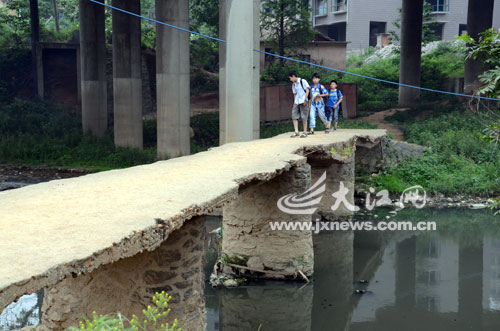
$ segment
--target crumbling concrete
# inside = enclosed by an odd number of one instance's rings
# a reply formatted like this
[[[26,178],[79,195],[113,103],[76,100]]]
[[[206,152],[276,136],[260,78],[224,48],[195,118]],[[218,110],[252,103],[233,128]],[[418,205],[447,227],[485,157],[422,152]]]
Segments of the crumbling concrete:
[[[59,330],[78,325],[78,321],[83,316],[91,317],[93,311],[103,314],[119,312],[130,319],[133,314],[143,319],[142,310],[152,303],[152,297],[155,293],[164,291],[172,296],[168,307],[172,309],[168,316],[168,322],[172,323],[173,319],[177,318],[182,329],[189,330],[206,330],[206,315],[204,295],[204,279],[202,270],[204,266],[204,240],[205,234],[204,217],[198,217],[186,222],[182,228],[175,231],[154,252],[144,252],[99,268],[88,274],[68,276],[56,285],[46,290],[42,310],[42,320],[40,330]]]
[[[375,141],[386,135],[385,130],[351,130],[343,129],[328,135],[320,134],[303,139],[291,139],[288,134],[249,142],[231,143],[194,155],[123,169],[108,171],[74,178],[55,180],[7,191],[0,192],[0,231],[2,238],[0,245],[0,301],[0,311],[23,294],[33,293],[42,288],[50,288],[71,275],[84,276],[102,267],[147,251],[154,251],[188,220],[196,216],[209,214],[212,210],[237,199],[240,187],[251,187],[247,184],[270,181],[293,168],[299,168],[307,163],[307,154],[330,150],[336,144],[359,137],[369,141]]]
[[[358,139],[356,143],[356,173],[373,173],[378,172],[383,166],[395,166],[407,158],[420,156],[429,148],[427,147],[401,141],[396,141],[389,139],[386,137],[382,137],[373,141],[362,138]]]
[[[328,151],[320,153],[313,153],[308,155],[308,162],[312,168],[312,181],[316,183],[324,174],[326,175],[325,186],[325,190],[316,213],[325,220],[334,221],[348,218],[354,214],[354,195],[356,140],[358,140],[354,138],[343,142],[335,144]],[[345,191],[345,203],[336,204],[338,198],[336,195],[344,191]],[[334,210],[331,208],[335,206]]]
[[[226,206],[223,211],[222,240],[222,258],[224,263],[229,266],[234,265],[251,268],[251,272],[255,277],[260,276],[267,278],[282,278],[286,275],[297,278],[300,272],[306,275],[312,275],[313,267],[313,254],[312,235],[311,231],[301,230],[278,231],[271,228],[270,222],[311,222],[311,215],[289,214],[283,212],[277,208],[276,203],[281,197],[292,193],[301,194],[310,187],[311,179],[311,168],[308,163],[294,168],[271,180],[263,183],[255,183],[240,191],[237,199]],[[242,273],[247,269],[240,269]]]

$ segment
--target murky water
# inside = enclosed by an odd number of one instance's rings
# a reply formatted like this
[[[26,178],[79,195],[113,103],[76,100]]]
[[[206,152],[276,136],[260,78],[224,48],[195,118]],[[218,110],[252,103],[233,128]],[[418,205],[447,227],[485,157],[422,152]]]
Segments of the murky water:
[[[402,210],[393,220],[432,221],[437,222],[437,231],[421,232],[323,232],[314,236],[315,260],[315,273],[312,283],[267,281],[253,282],[234,289],[213,288],[206,282],[207,330],[241,331],[292,330],[352,330],[396,331],[405,330],[443,331],[450,330],[500,330],[500,217],[494,217],[490,210],[446,209],[434,209],[416,210]],[[38,309],[42,299],[35,294],[23,298],[5,310],[0,316],[0,330],[11,330],[13,325],[19,327],[24,322],[35,325],[38,321]],[[205,273],[208,280],[216,256],[216,235],[209,235]],[[208,218],[207,223],[207,233],[219,226],[220,218]],[[374,219],[374,215],[356,215],[356,220]],[[383,219],[388,211],[378,209],[378,219]],[[355,294],[356,289],[367,292]]]
[[[490,210],[443,209],[403,210],[393,220],[437,221],[437,231],[416,233],[407,232],[323,232],[314,236],[315,260],[315,275],[312,283],[266,282],[253,283],[234,289],[215,289],[207,285],[206,290],[208,317],[208,330],[312,330],[316,331],[331,330],[422,330],[426,331],[463,330],[500,330],[500,217],[494,217]],[[373,219],[373,216],[359,215],[356,219]],[[386,214],[379,210],[380,219]],[[356,290],[367,291],[356,295]]]

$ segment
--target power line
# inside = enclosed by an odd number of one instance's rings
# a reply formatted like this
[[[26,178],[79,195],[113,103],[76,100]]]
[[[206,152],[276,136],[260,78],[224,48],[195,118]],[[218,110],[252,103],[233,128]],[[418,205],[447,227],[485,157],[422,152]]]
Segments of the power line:
[[[452,92],[433,89],[412,85],[381,79],[364,75],[354,73],[317,64],[302,60],[295,59],[288,57],[260,50],[261,49],[253,49],[253,51],[263,54],[283,59],[294,62],[308,65],[345,74],[393,85],[401,86],[430,92],[450,95],[494,101],[500,101],[499,98],[484,97],[461,93]],[[228,43],[225,40],[187,29],[183,28],[141,15],[107,4],[94,0],[88,0],[92,2],[106,7],[115,10],[140,18],[151,22],[159,24],[195,35],[223,43]]]

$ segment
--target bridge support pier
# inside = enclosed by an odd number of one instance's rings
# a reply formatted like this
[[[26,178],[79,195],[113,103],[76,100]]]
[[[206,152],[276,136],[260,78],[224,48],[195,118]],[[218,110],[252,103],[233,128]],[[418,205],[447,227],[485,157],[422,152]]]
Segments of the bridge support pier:
[[[326,174],[325,191],[318,207],[317,213],[323,220],[334,221],[349,220],[354,213],[353,209],[348,208],[347,204],[354,206],[355,157],[355,140],[351,140],[343,143],[339,143],[334,146],[334,152],[330,151],[326,153],[316,154],[312,154],[308,156],[308,162],[311,166],[312,170],[312,182],[314,183],[320,179],[323,174]],[[341,194],[345,197],[345,201],[336,206],[337,198]],[[331,209],[335,206],[335,210]]]
[[[311,222],[311,215],[293,215],[282,212],[277,206],[277,201],[283,196],[293,193],[301,194],[309,188],[311,181],[311,167],[307,164],[294,168],[267,182],[251,184],[241,190],[237,200],[224,207],[223,214],[223,223],[222,254],[223,260],[226,264],[223,273],[241,272],[249,271],[249,277],[274,278],[279,279],[301,277],[299,271],[306,275],[312,275],[313,269],[313,254],[312,235],[311,231],[289,230],[271,230],[270,222]],[[238,265],[252,270],[228,266],[228,264]]]
[[[247,141],[258,139],[260,134],[260,100],[259,96],[260,90],[260,53],[254,52],[254,49],[260,49],[260,31],[259,27],[260,7],[260,0],[249,0],[245,1],[233,0],[220,0],[219,23],[220,37],[227,39],[227,44],[220,43],[220,70],[219,74],[220,86],[219,90],[220,110],[220,144],[239,141]]]
[[[139,18],[114,10],[112,10],[113,64],[114,139],[115,145],[143,148],[142,100],[141,61],[141,23]],[[140,0],[113,0],[113,5],[120,8],[140,15]]]
[[[190,154],[190,80],[189,33],[158,24],[156,24],[156,73],[157,95],[157,146],[159,158],[177,157]],[[189,30],[189,1],[181,0],[156,0],[156,19]]]
[[[105,72],[106,51],[105,46],[105,19],[104,6],[92,2],[87,0],[79,0],[80,18],[80,49],[81,71],[81,89],[82,111],[82,124],[84,132],[90,132],[95,135],[102,136],[107,128],[107,86]]]
[[[88,274],[73,277],[69,276],[50,289],[46,289],[42,310],[41,330],[61,330],[71,326],[76,326],[82,316],[90,317],[93,311],[102,314],[119,312],[128,317],[134,314],[141,318],[143,309],[150,305],[153,293],[164,291],[172,296],[169,306],[172,310],[169,315],[169,322],[176,317],[182,330],[206,330],[206,315],[204,295],[204,278],[203,274],[204,260],[204,240],[205,234],[204,217],[198,217],[186,222],[182,228],[171,233],[166,240],[156,250],[139,254],[101,267]]]

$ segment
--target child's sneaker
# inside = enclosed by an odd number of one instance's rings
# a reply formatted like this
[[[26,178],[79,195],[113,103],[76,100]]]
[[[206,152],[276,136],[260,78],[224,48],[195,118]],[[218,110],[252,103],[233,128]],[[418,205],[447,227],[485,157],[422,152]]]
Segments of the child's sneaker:
[[[325,134],[328,134],[330,132],[330,128],[326,128],[325,130]]]
[[[307,132],[307,135],[314,135],[314,131],[312,130],[311,130]]]

